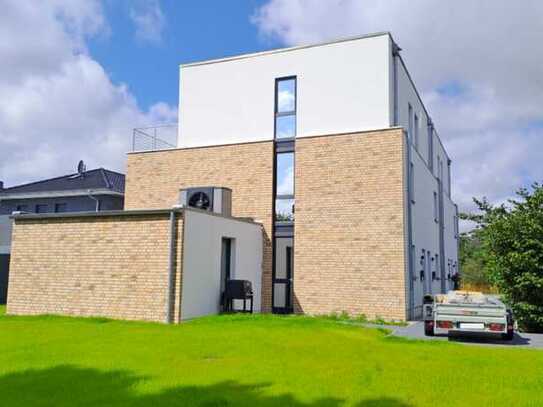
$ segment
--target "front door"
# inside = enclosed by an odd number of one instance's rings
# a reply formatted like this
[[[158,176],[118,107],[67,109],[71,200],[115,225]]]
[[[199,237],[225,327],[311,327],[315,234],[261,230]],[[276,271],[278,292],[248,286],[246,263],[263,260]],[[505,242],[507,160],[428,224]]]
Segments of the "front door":
[[[278,313],[288,313],[292,312],[292,295],[293,261],[294,257],[293,248],[293,237],[277,237],[275,240],[275,268],[273,290],[273,312]]]

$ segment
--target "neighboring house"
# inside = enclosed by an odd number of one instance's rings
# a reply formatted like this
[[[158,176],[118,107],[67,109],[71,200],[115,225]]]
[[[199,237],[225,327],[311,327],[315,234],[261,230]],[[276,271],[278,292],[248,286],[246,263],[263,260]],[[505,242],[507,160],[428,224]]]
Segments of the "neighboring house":
[[[159,151],[134,151],[128,155],[124,219],[70,218],[79,230],[90,232],[103,222],[103,240],[86,239],[86,251],[74,253],[59,250],[68,237],[78,240],[76,232],[58,232],[64,217],[49,215],[20,216],[15,219],[18,251],[14,284],[18,294],[7,302],[10,314],[54,312],[172,321],[162,311],[174,307],[175,321],[219,310],[224,253],[219,242],[232,237],[209,224],[196,227],[190,211],[178,213],[170,209],[178,203],[215,210],[216,190],[229,190],[225,202],[234,217],[254,219],[262,224],[261,275],[248,272],[249,263],[242,260],[251,247],[237,239],[231,259],[232,276],[252,276],[263,312],[324,314],[339,312],[400,320],[421,317],[423,295],[451,289],[453,275],[458,272],[458,210],[451,198],[451,162],[400,55],[400,50],[388,32],[360,37],[181,65],[178,147]],[[156,211],[169,207],[171,219],[182,218],[183,232],[180,236],[172,222],[167,233],[153,234],[159,225],[135,227]],[[103,255],[102,240],[154,256],[152,277],[147,263],[135,253],[126,254],[131,260]],[[195,304],[205,298],[217,305],[185,313],[188,301]],[[135,135],[149,134],[148,146],[166,146],[148,129]],[[86,256],[76,276],[64,266],[82,257]],[[38,278],[51,292],[32,290],[33,278]],[[199,274],[206,283],[214,281],[213,290],[199,288]],[[49,241],[40,237],[43,229],[57,232]],[[135,289],[150,287],[139,303]],[[18,228],[27,236],[28,245],[19,239]],[[162,300],[152,305],[145,303],[149,296]],[[107,264],[101,272],[87,265]],[[41,270],[63,270],[54,276]],[[102,302],[96,303],[95,290],[101,293]],[[152,251],[148,245],[151,239],[158,239]],[[178,279],[167,280],[173,268]],[[166,261],[180,255],[179,264]],[[109,280],[101,276],[113,267]],[[116,234],[112,222],[125,232]]]
[[[13,212],[40,213],[54,213],[117,210],[124,208],[124,191],[125,175],[101,168],[89,171],[85,171],[81,163],[80,172],[21,185],[5,188],[2,182],[0,182],[0,304],[5,303],[6,299],[11,240],[12,223],[9,217]]]

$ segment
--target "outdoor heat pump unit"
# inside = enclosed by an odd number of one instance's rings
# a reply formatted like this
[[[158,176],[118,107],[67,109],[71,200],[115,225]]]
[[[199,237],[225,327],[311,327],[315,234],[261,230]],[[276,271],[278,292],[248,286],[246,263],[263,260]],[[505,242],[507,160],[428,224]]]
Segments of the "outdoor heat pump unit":
[[[180,190],[180,205],[187,207],[191,207],[220,214],[226,216],[231,216],[231,198],[232,192],[230,188],[209,186],[210,187],[193,187]]]

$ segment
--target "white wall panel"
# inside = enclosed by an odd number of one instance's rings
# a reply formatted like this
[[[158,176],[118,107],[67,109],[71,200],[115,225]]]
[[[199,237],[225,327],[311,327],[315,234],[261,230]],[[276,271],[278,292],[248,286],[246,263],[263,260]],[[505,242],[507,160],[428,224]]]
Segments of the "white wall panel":
[[[259,313],[261,306],[262,235],[261,225],[211,215],[191,210],[184,210],[184,225],[183,274],[181,304],[181,319],[188,319],[200,316],[218,313],[220,304],[221,250],[223,237],[235,239],[233,258],[234,258],[231,279],[243,279],[252,281],[254,293],[254,311]]]
[[[390,110],[390,40],[387,34],[378,36],[315,46],[206,63],[180,66],[180,118],[178,147],[188,147],[268,140],[273,139],[274,125],[274,87],[276,78],[295,75],[297,79],[297,137],[340,133],[389,127],[391,123]]]

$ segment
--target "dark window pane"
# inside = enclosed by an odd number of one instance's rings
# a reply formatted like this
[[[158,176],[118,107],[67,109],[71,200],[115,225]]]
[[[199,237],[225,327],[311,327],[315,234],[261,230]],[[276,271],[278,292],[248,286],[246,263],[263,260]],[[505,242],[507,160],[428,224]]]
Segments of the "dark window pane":
[[[293,263],[293,248],[294,238],[276,238],[275,257],[275,266],[276,264],[275,277],[277,279],[289,279],[292,277]]]
[[[296,134],[296,115],[289,115],[287,116],[280,116],[276,117],[276,126],[275,133],[276,131],[275,138],[277,139],[294,138]]]
[[[39,204],[37,205],[36,206],[36,213],[46,213],[48,210],[48,206],[45,204]]]
[[[294,199],[276,199],[275,212],[276,213],[275,218],[276,221],[285,222],[289,222],[294,221]]]
[[[65,203],[58,203],[56,204],[55,205],[55,212],[59,213],[62,212],[66,212],[67,210],[67,204]]]
[[[290,112],[294,112],[296,104],[295,95],[295,79],[287,79],[285,80],[281,80],[277,82],[277,87],[276,106],[278,113]]]
[[[276,195],[294,195],[294,153],[281,153],[277,155],[277,165],[276,188]]]
[[[16,210],[16,211],[23,212],[27,212],[28,210],[28,205],[17,205]]]

